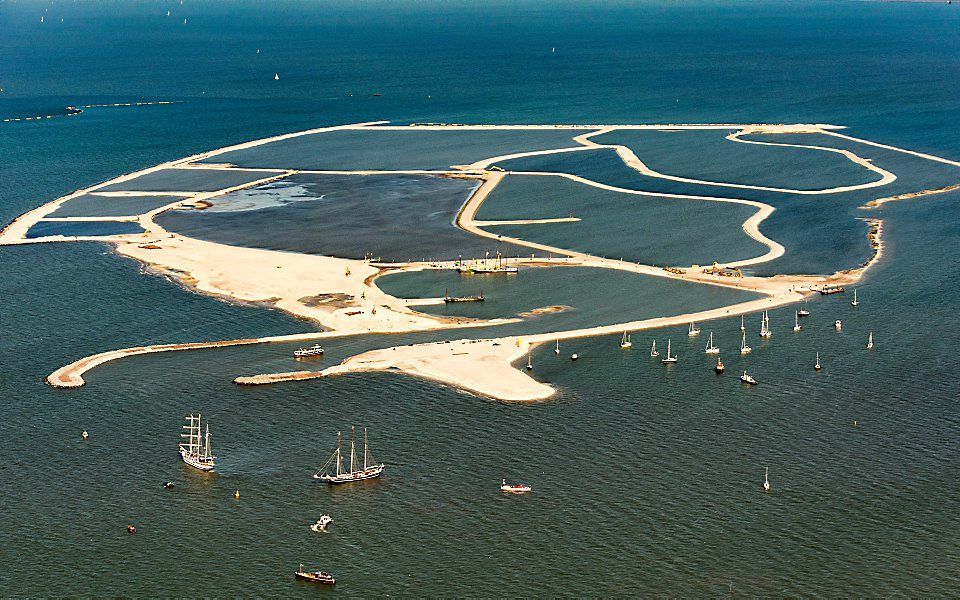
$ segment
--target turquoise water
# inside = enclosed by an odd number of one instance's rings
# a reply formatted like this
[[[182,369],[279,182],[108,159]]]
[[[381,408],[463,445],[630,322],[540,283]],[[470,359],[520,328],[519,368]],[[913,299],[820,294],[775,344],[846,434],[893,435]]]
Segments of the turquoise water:
[[[360,375],[265,388],[237,388],[235,375],[290,369],[289,345],[140,357],[102,366],[79,391],[50,390],[40,378],[76,356],[125,345],[303,331],[310,326],[258,307],[237,307],[184,291],[93,244],[0,249],[0,393],[1,511],[0,590],[4,595],[313,595],[320,591],[292,581],[298,561],[335,571],[340,592],[355,595],[814,595],[827,596],[956,595],[958,588],[958,505],[949,485],[958,475],[954,376],[957,369],[957,193],[885,206],[886,255],[864,283],[856,313],[842,296],[814,301],[808,329],[794,337],[789,307],[773,312],[774,338],[744,361],[724,353],[732,369],[719,380],[680,327],[655,333],[681,341],[681,362],[669,372],[638,351],[620,352],[614,339],[580,340],[583,361],[554,360],[548,347],[534,355],[536,377],[558,386],[557,398],[525,407],[499,403],[394,374]],[[231,143],[324,125],[371,120],[469,122],[832,122],[851,126],[851,134],[959,159],[960,16],[956,3],[778,2],[400,4],[283,2],[268,5],[237,3],[0,3],[0,117],[58,113],[64,106],[150,99],[182,100],[174,105],[85,109],[81,115],[0,125],[0,222],[68,192],[141,168]],[[334,445],[335,431],[367,424],[375,454],[390,465],[381,482],[353,490],[328,490],[309,478]],[[174,452],[180,417],[198,409],[210,418],[221,474],[205,478],[184,471]],[[803,239],[805,213],[780,208],[763,231]],[[840,221],[823,221],[820,252],[849,263]],[[533,495],[505,499],[495,490],[501,477],[531,482]],[[702,324],[730,348],[737,321]],[[329,343],[341,356],[378,341],[358,338]],[[325,511],[336,521],[322,538],[305,526]],[[761,385],[743,390],[732,366],[749,366]],[[413,343],[429,336],[384,336],[381,344]],[[760,492],[764,466],[769,466],[773,493]],[[808,367],[819,349],[826,367],[819,375]],[[871,328],[878,342],[871,355],[862,347]],[[828,325],[836,317],[846,323],[839,337]]]

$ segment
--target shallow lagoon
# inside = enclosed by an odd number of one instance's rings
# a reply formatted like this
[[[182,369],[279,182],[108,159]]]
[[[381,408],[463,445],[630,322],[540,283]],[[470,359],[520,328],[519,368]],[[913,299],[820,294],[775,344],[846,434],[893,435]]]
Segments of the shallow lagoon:
[[[585,131],[564,129],[528,130],[438,130],[416,129],[397,131],[368,127],[356,130],[341,130],[301,136],[216,155],[200,162],[219,163],[225,162],[248,168],[289,168],[309,170],[359,170],[370,169],[405,170],[415,169],[445,170],[454,165],[468,164],[486,158],[521,152],[577,146],[571,138]]]
[[[100,196],[93,194],[85,194],[69,200],[48,216],[55,217],[87,217],[126,216],[139,215],[175,202],[186,197],[162,196],[149,196],[119,197]]]
[[[174,192],[204,192],[215,191],[270,177],[273,173],[254,171],[247,171],[236,169],[206,169],[168,168],[148,173],[130,180],[102,187],[97,191],[132,191],[155,192],[169,191]]]
[[[67,236],[105,236],[140,233],[145,230],[137,223],[132,222],[100,221],[93,222],[89,221],[72,222],[55,221],[39,221],[26,232],[27,239],[58,235]]]
[[[305,173],[289,177],[282,181],[212,199],[214,206],[207,210],[171,211],[158,216],[157,223],[171,231],[192,237],[232,245],[357,258],[370,254],[385,261],[398,261],[482,256],[499,250],[507,255],[527,254],[526,250],[470,234],[456,227],[453,222],[462,205],[477,186],[479,181],[423,175],[322,175]]]
[[[710,181],[804,190],[813,190],[865,183],[880,180],[880,175],[854,163],[840,154],[821,150],[749,144],[728,140],[725,136],[737,130],[619,130],[591,138],[595,143],[621,145],[630,149],[650,168],[666,175]],[[765,142],[787,143],[777,135],[758,135],[749,139]],[[794,136],[793,143],[812,145],[815,137]]]

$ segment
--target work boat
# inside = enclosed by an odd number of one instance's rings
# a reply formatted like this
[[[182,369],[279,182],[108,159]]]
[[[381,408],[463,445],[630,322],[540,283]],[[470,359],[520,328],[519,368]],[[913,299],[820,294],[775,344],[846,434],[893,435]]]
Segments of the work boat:
[[[725,371],[725,367],[724,364],[718,356],[716,366],[715,364],[714,370],[717,374],[721,374]]]
[[[185,417],[187,424],[182,426],[186,433],[180,433],[181,441],[179,448],[180,454],[184,463],[201,471],[212,471],[215,466],[215,457],[211,453],[209,425],[207,423],[205,435],[201,434],[201,414],[195,415],[191,414]]]
[[[744,370],[743,373],[740,377],[741,382],[751,385],[757,385],[758,382],[750,375]]]
[[[671,342],[668,338],[668,347],[667,356],[660,361],[664,364],[672,364],[678,362],[678,358],[675,356],[671,356]]]
[[[371,479],[379,477],[384,469],[383,463],[374,464],[368,448],[366,431],[364,427],[363,456],[363,469],[358,469],[355,444],[355,428],[351,427],[351,447],[349,461],[349,470],[345,471],[343,467],[343,459],[341,449],[341,436],[339,432],[337,447],[330,459],[315,473],[313,477],[331,484],[341,484]]]
[[[620,349],[628,349],[632,347],[632,343],[630,335],[628,332],[624,332],[620,344]]]
[[[740,351],[741,354],[747,354],[751,352],[752,348],[747,345],[746,341],[745,330],[742,334],[741,344]]]
[[[332,585],[336,583],[336,579],[332,574],[320,571],[304,571],[303,565],[301,564],[295,574],[295,578],[316,583]]]
[[[719,354],[720,350],[719,347],[715,346],[713,340],[713,334],[714,333],[710,332],[707,346],[705,348],[705,354]]]
[[[652,343],[652,345],[650,355],[651,357],[655,357],[659,356],[659,353],[656,348],[656,343],[655,339]]]
[[[802,327],[799,323],[799,312],[795,313],[795,324],[792,331],[796,332],[801,331]]]
[[[301,358],[317,356],[323,355],[324,350],[318,343],[308,348],[301,348],[294,351],[294,356],[297,358]]]
[[[525,484],[507,484],[504,478],[500,487],[501,492],[512,493],[524,493],[531,492],[532,488]]]
[[[691,322],[690,324],[689,322],[688,332],[688,336],[696,336],[700,334],[701,330],[697,328],[695,323]]]

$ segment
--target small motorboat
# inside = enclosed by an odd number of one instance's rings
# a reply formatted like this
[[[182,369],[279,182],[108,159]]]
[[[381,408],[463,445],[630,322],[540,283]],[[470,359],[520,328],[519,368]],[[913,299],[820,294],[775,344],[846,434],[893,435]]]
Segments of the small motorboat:
[[[136,527],[133,525],[131,524],[127,526],[127,529],[128,533],[133,534],[137,533],[136,532]]]
[[[295,573],[295,578],[316,583],[332,585],[336,583],[336,579],[332,574],[320,571],[304,571],[302,563]]]
[[[527,493],[532,491],[532,488],[530,486],[523,484],[507,484],[504,478],[500,487],[501,492],[512,493]]]
[[[81,436],[83,440],[87,440],[89,436],[88,432],[85,430],[83,430],[81,434]]]
[[[573,353],[571,356],[571,360],[574,361],[578,360],[579,356],[577,353]]]
[[[163,489],[170,489],[176,486],[175,485],[172,481],[166,481],[162,482]]]
[[[324,514],[314,523],[309,526],[312,531],[317,532],[326,532],[326,527],[334,520],[328,515]]]
[[[842,321],[840,320],[836,320],[834,324],[835,329],[838,331],[842,330]]]
[[[741,382],[751,385],[757,385],[758,383],[755,378],[754,378],[745,371],[740,377]]]
[[[323,355],[324,350],[318,343],[308,348],[301,348],[294,351],[295,358],[304,358]]]
[[[718,356],[717,362],[714,368],[714,370],[717,374],[721,374],[725,371],[725,367],[724,364]]]

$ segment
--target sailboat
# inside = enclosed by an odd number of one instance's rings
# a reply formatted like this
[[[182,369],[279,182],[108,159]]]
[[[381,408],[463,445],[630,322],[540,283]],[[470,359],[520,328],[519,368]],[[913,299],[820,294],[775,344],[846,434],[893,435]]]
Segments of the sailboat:
[[[621,349],[628,349],[632,347],[632,343],[631,338],[629,333],[625,331],[623,334],[620,346]]]
[[[765,477],[763,485],[763,488],[765,492],[769,492],[771,488],[768,477],[768,467],[765,467]]]
[[[746,344],[745,330],[742,334],[741,344],[740,351],[741,354],[747,354],[751,352],[752,348]]]
[[[660,361],[664,364],[672,364],[678,362],[678,358],[675,356],[671,356],[671,342],[668,338],[668,349],[667,356]]]
[[[713,342],[713,335],[712,330],[709,335],[708,345],[705,348],[705,354],[719,354],[720,350],[719,347],[715,346]]]
[[[842,330],[842,321],[840,320],[836,320],[834,324],[836,330],[838,331]]]
[[[795,313],[795,324],[792,331],[796,332],[801,331],[802,327],[799,323],[799,312]]]
[[[526,367],[527,370],[532,370],[533,368],[531,360],[531,355],[529,349],[528,352],[527,357],[528,359]]]
[[[556,355],[558,355],[560,354],[559,341],[558,339],[556,342],[555,350],[554,351]]]
[[[744,317],[745,316],[741,315],[741,322],[740,329],[741,331],[745,331]]]
[[[280,74],[276,73],[275,74],[274,80],[279,80],[280,78],[279,79],[279,75]]]
[[[762,322],[761,327],[760,336],[764,338],[768,338],[772,337],[772,331],[770,330],[768,313],[765,309],[762,316]]]
[[[356,468],[357,464],[355,437],[355,428],[351,427],[351,445],[348,472],[343,469],[343,459],[341,449],[341,436],[339,431],[337,447],[330,459],[315,473],[313,477],[331,484],[340,484],[376,478],[380,476],[385,466],[383,463],[374,463],[368,449],[366,428],[364,428],[363,436],[364,440],[363,465],[362,469]]]
[[[805,317],[810,315],[810,311],[807,308],[807,303],[805,302],[803,306],[800,310],[797,311],[797,315],[800,317]]]
[[[697,328],[695,323],[691,322],[690,324],[689,322],[688,332],[688,336],[696,336],[700,334],[701,330]]]
[[[822,369],[822,367],[819,358],[819,353],[817,353],[816,356],[816,362],[814,368],[818,371]]]
[[[868,341],[866,347],[868,349],[872,349],[873,345],[874,345],[873,340],[873,335],[871,330],[868,337]]]
[[[854,298],[852,302],[851,301],[851,306],[855,307],[859,305],[859,302],[857,298],[857,290],[855,287],[854,292]]]
[[[179,437],[187,439],[185,444],[182,440],[179,446],[180,455],[184,463],[202,471],[213,471],[215,464],[215,457],[211,455],[209,424],[207,424],[205,435],[201,434],[201,414],[196,415],[190,414],[185,417],[187,424],[181,427],[188,433],[181,433]]]
[[[651,357],[655,357],[659,356],[659,352],[657,350],[656,346],[656,342],[657,341],[653,340],[650,355]]]

